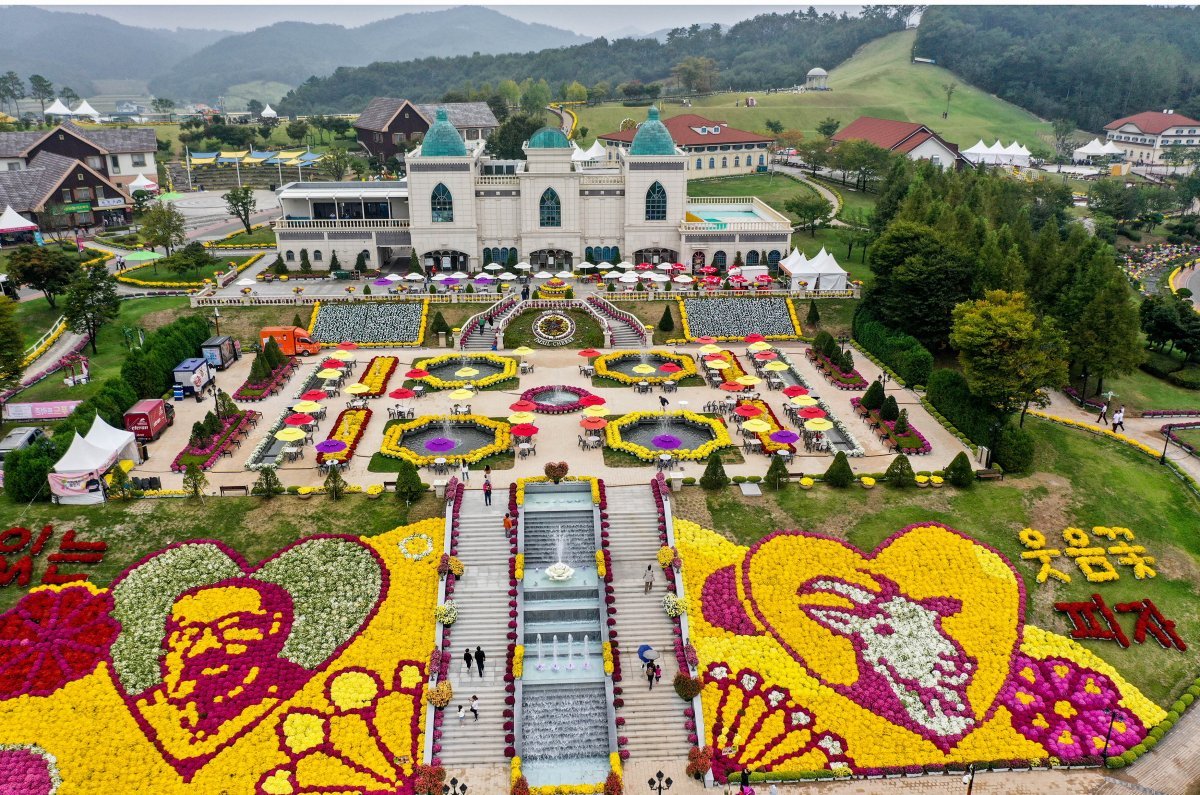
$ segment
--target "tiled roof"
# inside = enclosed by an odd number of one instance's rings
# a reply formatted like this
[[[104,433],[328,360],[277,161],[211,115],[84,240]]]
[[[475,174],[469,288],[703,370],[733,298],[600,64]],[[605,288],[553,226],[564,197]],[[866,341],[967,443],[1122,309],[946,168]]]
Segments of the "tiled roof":
[[[0,157],[20,157],[25,150],[44,136],[45,132],[5,132],[0,134]]]
[[[354,127],[376,131],[383,131],[388,123],[407,100],[387,97],[376,97],[368,105],[354,122]]]
[[[729,127],[725,122],[712,120],[695,114],[683,114],[662,120],[677,146],[686,147],[726,144],[769,143],[774,139],[761,134]],[[637,129],[609,133],[598,136],[601,140],[631,143]],[[720,132],[701,134],[696,130],[703,127],[710,130],[716,127],[720,127]]]
[[[29,211],[40,205],[45,197],[58,186],[78,161],[48,152],[40,152],[30,162],[28,168],[17,171],[0,171],[0,203],[12,206],[18,212]]]
[[[83,128],[70,122],[61,125],[111,153],[154,153],[158,147],[154,130],[146,127],[114,128],[97,129]]]
[[[1132,124],[1145,134],[1157,135],[1172,127],[1183,126],[1200,126],[1200,122],[1179,114],[1147,111],[1113,121],[1106,125],[1104,129],[1109,130],[1115,130],[1127,124]]]
[[[449,121],[457,128],[499,127],[499,123],[487,102],[469,102],[463,103],[415,104],[412,106],[432,125],[438,108],[445,108]],[[374,131],[385,131],[387,126],[407,100],[387,97],[375,97],[353,123],[356,128]]]
[[[931,132],[921,124],[869,117],[860,117],[835,133],[830,139],[836,143],[851,140],[866,140],[880,147],[891,150],[916,133],[923,130]]]

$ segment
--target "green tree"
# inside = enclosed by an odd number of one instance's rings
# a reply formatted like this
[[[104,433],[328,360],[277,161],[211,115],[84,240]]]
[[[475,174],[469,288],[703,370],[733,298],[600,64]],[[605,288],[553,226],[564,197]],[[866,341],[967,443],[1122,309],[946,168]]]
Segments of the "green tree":
[[[231,189],[222,196],[228,213],[242,222],[247,235],[252,234],[251,217],[257,209],[257,204],[252,188],[243,186]]]
[[[433,334],[444,333],[448,334],[451,330],[451,328],[440,311],[436,311],[430,326],[430,330]]]
[[[301,272],[308,273],[312,271],[312,266],[307,249],[301,249],[300,253],[299,268]]]
[[[824,474],[823,481],[834,488],[846,488],[856,480],[844,451],[839,451]]]
[[[611,96],[611,83],[607,80],[599,80],[589,91],[589,99],[595,103],[602,102]]]
[[[0,423],[2,423],[4,394],[18,386],[25,368],[24,359],[24,342],[20,323],[16,317],[17,303],[5,296],[0,296]]]
[[[71,88],[66,86],[63,86],[58,93],[63,102],[69,106],[76,104],[81,99],[80,95]]]
[[[540,110],[531,114],[522,113],[510,116],[488,137],[486,144],[487,153],[498,159],[525,159],[523,144],[539,129],[543,126],[544,115]]]
[[[778,490],[789,481],[789,474],[785,463],[781,456],[771,456],[771,462],[764,477],[764,481],[768,486]]]
[[[176,107],[176,102],[172,99],[164,97],[157,97],[151,101],[151,107],[156,113],[168,115],[168,121],[173,120],[174,111]]]
[[[208,482],[204,473],[195,462],[190,462],[186,465],[183,480],[183,489],[189,493],[189,495],[195,498],[202,498],[204,491],[208,486]]]
[[[275,496],[283,493],[285,489],[279,479],[274,466],[267,465],[261,468],[259,472],[259,476],[251,488],[251,494],[257,496],[261,496],[267,499],[271,499]]]
[[[140,232],[143,238],[151,248],[163,247],[168,256],[174,248],[183,244],[186,239],[185,217],[171,202],[159,202],[146,211],[142,219],[142,228]]]
[[[336,251],[332,251],[329,263],[329,267],[330,271],[341,270],[341,264],[338,259]]]
[[[943,119],[948,118],[952,96],[956,91],[958,84],[954,80],[941,85],[944,94],[946,99],[946,103],[945,110],[943,114]]]
[[[54,98],[54,90],[53,83],[45,77],[39,74],[34,74],[29,77],[30,93],[30,97],[39,101],[42,113],[44,115],[46,101]]]
[[[815,238],[815,229],[818,224],[827,220],[833,211],[833,205],[827,200],[820,196],[806,191],[795,195],[784,201],[783,206],[786,211],[794,215],[801,221],[802,225],[810,228],[811,236]]]
[[[306,121],[299,120],[288,123],[284,129],[288,139],[298,144],[303,142],[309,131],[309,126]]]
[[[828,139],[832,137],[840,127],[840,121],[831,117],[827,117],[819,123],[816,128],[819,135],[823,138]]]
[[[1109,216],[1121,225],[1137,217],[1144,207],[1144,195],[1140,190],[1127,188],[1122,180],[1114,178],[1100,180],[1092,184],[1088,192],[1088,203],[1093,212]]]
[[[569,102],[586,102],[588,98],[588,92],[585,86],[577,81],[572,81],[566,88],[564,95],[564,99]]]
[[[915,486],[915,474],[907,456],[903,454],[897,454],[885,472],[885,480],[888,486],[902,489]]]
[[[703,93],[712,91],[719,77],[719,69],[716,61],[710,57],[692,55],[684,58],[675,64],[671,71],[672,76],[690,93],[695,92]]]
[[[537,83],[533,83],[524,90],[519,103],[523,114],[533,116],[540,116],[551,100],[551,91],[545,79],[541,79]]]
[[[1056,156],[1060,161],[1069,162],[1072,158],[1074,147],[1073,138],[1075,127],[1074,122],[1069,119],[1059,118],[1052,121],[1052,131]]]
[[[814,175],[822,168],[826,167],[831,161],[831,144],[827,138],[815,138],[811,139],[802,139],[790,144],[785,141],[785,145],[789,148],[795,149],[799,158],[810,167],[811,171]],[[784,131],[784,137],[788,136],[788,131]]]
[[[855,188],[867,192],[880,173],[887,169],[891,156],[888,151],[868,141],[861,139],[854,139],[840,142],[834,151],[834,167],[845,172],[855,174]]]
[[[871,411],[881,410],[886,396],[882,382],[878,380],[874,380],[869,386],[860,402],[863,407]]]
[[[66,323],[74,333],[87,334],[94,356],[97,352],[97,336],[100,328],[118,316],[120,309],[120,301],[117,291],[117,281],[102,262],[81,269],[67,289],[63,310]]]
[[[726,473],[719,455],[714,454],[709,456],[708,462],[699,482],[700,486],[706,490],[717,490],[722,489],[730,484],[730,479]]]
[[[965,452],[960,451],[954,458],[944,472],[945,479],[953,485],[962,488],[968,488],[974,484],[976,478],[974,468]]]
[[[501,96],[508,107],[514,107],[518,105],[520,101],[521,92],[520,88],[515,81],[510,78],[506,78],[499,83],[497,87],[497,93]]]
[[[337,467],[332,467],[329,471],[324,482],[324,486],[327,494],[333,500],[340,500],[346,492],[347,484]]]
[[[250,99],[246,104],[246,109],[252,121],[258,119],[260,115],[265,108],[265,106],[259,99]]]
[[[350,165],[351,157],[347,149],[340,147],[331,147],[317,163],[318,172],[331,181],[338,182],[343,180]]]
[[[1097,378],[1096,392],[1102,391],[1105,377],[1131,373],[1143,359],[1142,343],[1139,337],[1140,323],[1137,309],[1134,304],[1127,281],[1120,275],[1114,272],[1102,287],[1098,289],[1078,320],[1068,331],[1072,360],[1081,367],[1084,381],[1082,393],[1088,395],[1088,377],[1094,374]]]
[[[959,360],[971,392],[1001,414],[1010,415],[1020,408],[1022,421],[1029,403],[1039,399],[1043,389],[1061,387],[1067,380],[1067,367],[1063,354],[1067,343],[1052,318],[1040,318],[1032,311],[1024,294],[989,290],[983,299],[964,303],[954,309],[950,342],[959,352]]]
[[[900,417],[900,412],[896,398],[892,395],[886,395],[879,411],[879,415],[882,420],[890,422],[895,422]]]
[[[48,476],[61,454],[54,449],[54,443],[43,439],[26,448],[9,452],[4,458],[4,486],[7,496],[13,501],[19,504],[49,500]]]
[[[658,330],[665,332],[669,332],[673,331],[675,327],[669,304],[667,304],[664,308],[663,314],[658,324]]]
[[[0,98],[10,110],[13,117],[19,117],[18,100],[27,97],[24,84],[20,76],[14,71],[10,70],[0,77]]]
[[[57,246],[44,246],[22,245],[8,255],[8,276],[16,285],[27,286],[42,292],[50,308],[57,308],[57,296],[65,290],[79,270],[77,258],[68,254]]]
[[[404,501],[406,505],[411,505],[422,496],[426,489],[426,484],[422,482],[416,466],[411,462],[401,459],[396,472],[396,480],[395,493],[398,500]]]
[[[773,119],[767,119],[764,123],[764,128],[773,136],[777,138],[784,132],[784,125],[780,121]]]
[[[821,321],[819,310],[814,300],[810,299],[810,302],[805,322],[807,326],[810,330],[819,326]]]

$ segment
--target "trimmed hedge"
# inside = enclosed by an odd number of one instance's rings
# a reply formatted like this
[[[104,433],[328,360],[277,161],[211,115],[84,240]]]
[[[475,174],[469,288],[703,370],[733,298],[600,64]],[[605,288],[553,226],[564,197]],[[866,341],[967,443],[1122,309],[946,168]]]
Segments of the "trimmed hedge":
[[[958,371],[947,369],[937,369],[929,378],[926,395],[927,399],[932,406],[960,431],[976,444],[991,444],[991,428],[998,419],[994,412],[973,396],[964,377]]]
[[[852,334],[861,347],[877,357],[907,383],[913,385],[928,384],[933,370],[933,356],[917,339],[907,334],[889,328],[861,309],[854,314],[852,325]]]

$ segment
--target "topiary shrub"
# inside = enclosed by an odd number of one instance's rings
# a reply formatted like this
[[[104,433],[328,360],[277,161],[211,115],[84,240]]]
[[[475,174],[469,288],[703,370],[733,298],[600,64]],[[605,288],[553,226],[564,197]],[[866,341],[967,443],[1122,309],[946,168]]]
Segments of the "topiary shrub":
[[[907,409],[901,409],[899,415],[895,421],[894,432],[897,434],[903,434],[908,432],[909,428]]]
[[[725,471],[721,460],[718,456],[714,455],[709,458],[704,472],[699,482],[701,487],[706,490],[716,490],[721,489],[729,485],[730,480]]]
[[[433,334],[442,333],[450,333],[451,328],[440,311],[436,311],[430,329]]]
[[[690,701],[696,697],[701,692],[703,685],[699,679],[691,677],[682,671],[678,671],[676,675],[673,683],[675,691],[679,697],[685,701]]]
[[[769,486],[777,490],[781,488],[789,479],[787,468],[782,456],[772,456],[772,460],[764,478],[764,482]]]
[[[957,487],[968,488],[975,482],[975,470],[965,452],[959,452],[945,470],[944,474],[945,480]]]
[[[876,380],[871,383],[861,400],[861,404],[864,408],[874,411],[879,410],[883,405],[885,398],[885,393],[883,385],[881,381]]]
[[[1032,467],[1034,452],[1034,439],[1028,431],[1013,424],[1009,424],[1000,431],[994,453],[994,460],[1007,472],[1026,472]]]
[[[824,481],[835,488],[847,488],[856,480],[845,452],[839,451],[824,475]]]
[[[885,398],[880,410],[880,419],[887,421],[896,421],[899,417],[900,411],[898,405],[894,396],[888,394]]]
[[[816,327],[820,324],[820,315],[815,300],[811,299],[805,321],[806,325],[811,328]]]
[[[673,331],[675,327],[669,304],[664,309],[663,315],[658,324],[658,328],[660,331],[667,332]]]
[[[907,488],[915,486],[915,474],[906,455],[901,454],[896,456],[885,472],[885,480],[888,485],[897,488]]]

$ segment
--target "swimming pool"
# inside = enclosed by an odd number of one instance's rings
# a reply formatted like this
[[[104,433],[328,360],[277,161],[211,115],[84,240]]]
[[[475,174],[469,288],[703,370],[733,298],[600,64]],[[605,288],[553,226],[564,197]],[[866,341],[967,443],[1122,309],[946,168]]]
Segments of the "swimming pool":
[[[690,204],[687,209],[689,213],[698,217],[709,223],[761,222],[770,220],[753,210],[729,209],[716,205],[700,205]]]

